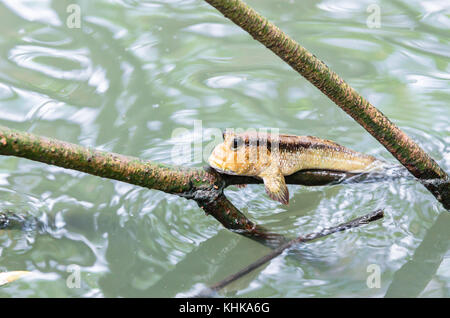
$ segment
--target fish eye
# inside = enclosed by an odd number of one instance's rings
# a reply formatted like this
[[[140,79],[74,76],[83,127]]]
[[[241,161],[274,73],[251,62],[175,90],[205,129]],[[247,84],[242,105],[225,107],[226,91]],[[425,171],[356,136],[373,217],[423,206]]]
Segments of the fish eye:
[[[236,150],[240,147],[242,146],[243,142],[242,138],[240,137],[234,137],[231,145],[231,150]]]

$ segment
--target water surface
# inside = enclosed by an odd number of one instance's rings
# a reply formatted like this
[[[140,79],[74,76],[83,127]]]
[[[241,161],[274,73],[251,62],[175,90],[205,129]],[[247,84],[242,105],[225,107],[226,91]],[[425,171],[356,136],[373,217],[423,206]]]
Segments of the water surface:
[[[128,0],[103,1],[31,1],[3,0],[0,7],[0,125],[159,162],[173,163],[172,150],[177,144],[194,139],[205,146],[211,143],[215,129],[277,127],[281,132],[323,137],[394,163],[395,159],[369,134],[316,89],[273,54],[201,0],[139,1]],[[9,210],[28,219],[31,225],[24,229],[0,230],[0,271],[32,270],[33,276],[0,288],[0,297],[174,297],[194,291],[202,284],[213,284],[270,251],[265,246],[226,230],[191,201],[159,192],[14,157],[0,157],[0,211]],[[222,296],[257,297],[378,297],[389,296],[450,297],[450,217],[430,193],[414,180],[399,180],[382,183],[320,187],[289,186],[291,203],[287,208],[267,198],[261,185],[226,189],[227,197],[252,220],[274,231],[292,237],[337,224],[381,207],[387,214],[382,221],[322,239],[298,249],[302,257],[281,256],[223,291]],[[287,1],[253,0],[247,2],[319,57],[415,140],[445,169],[450,172],[450,40],[450,8],[441,2],[379,1],[381,28],[369,28],[366,23],[372,1]],[[381,288],[367,288],[368,265],[375,264],[381,269]],[[68,28],[68,5],[76,3],[81,9],[81,28]],[[81,288],[68,288],[66,281],[73,265],[80,266]],[[200,167],[206,163],[191,154],[191,160],[183,164]],[[201,120],[202,139],[193,132]]]

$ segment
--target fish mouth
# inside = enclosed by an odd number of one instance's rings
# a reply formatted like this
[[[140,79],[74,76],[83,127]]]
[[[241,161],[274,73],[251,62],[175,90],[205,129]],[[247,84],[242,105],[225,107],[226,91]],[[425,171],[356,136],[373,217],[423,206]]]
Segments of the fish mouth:
[[[208,161],[209,165],[215,169],[219,171],[223,171],[222,164],[220,163],[212,157],[210,157]]]
[[[232,175],[237,175],[237,174],[229,170],[225,170],[223,167],[223,162],[219,162],[214,159],[215,158],[210,158],[208,161],[209,165],[217,171],[221,173]]]

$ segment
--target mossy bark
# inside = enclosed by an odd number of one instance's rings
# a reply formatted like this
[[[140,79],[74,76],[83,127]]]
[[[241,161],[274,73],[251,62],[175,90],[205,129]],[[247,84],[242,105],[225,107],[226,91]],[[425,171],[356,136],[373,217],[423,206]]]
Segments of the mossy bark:
[[[204,179],[208,176],[198,169],[187,169],[144,161],[137,158],[86,148],[78,145],[15,130],[5,127],[0,127],[0,154],[27,158],[28,159],[79,171],[111,179],[122,181],[133,184],[170,193],[175,193],[179,194],[191,190],[193,180],[205,181],[205,184],[209,184],[209,180]]]
[[[403,132],[367,100],[358,93],[324,63],[303,47],[241,0],[205,0],[233,22],[247,32],[255,39],[267,47],[320,90],[361,125],[372,135],[389,151],[417,178],[421,180],[436,180],[432,182],[424,182],[425,186],[443,205],[446,209],[450,211],[450,180],[448,176],[439,166],[422,148]]]
[[[212,215],[227,228],[244,232],[249,230],[254,231],[255,225],[234,207],[223,195],[223,190],[225,182],[218,173],[211,169],[187,168],[155,163],[137,158],[109,152],[86,148],[78,145],[11,129],[0,125],[0,155],[6,155],[20,157],[86,173],[106,178],[120,181],[181,196],[190,199],[196,200],[207,213]],[[220,204],[214,203],[218,197]],[[231,217],[227,211],[233,210]],[[268,232],[261,228],[257,228],[262,232]]]

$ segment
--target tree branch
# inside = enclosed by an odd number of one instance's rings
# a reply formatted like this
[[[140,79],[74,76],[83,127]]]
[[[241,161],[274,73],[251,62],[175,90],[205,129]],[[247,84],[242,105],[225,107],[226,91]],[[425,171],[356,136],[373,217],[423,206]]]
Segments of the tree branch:
[[[433,180],[433,182],[422,182],[425,186],[443,205],[446,209],[450,211],[450,178],[439,166],[422,148],[403,132],[367,100],[358,93],[324,63],[303,47],[241,0],[205,0],[233,22],[247,32],[255,39],[263,44],[320,90],[361,125],[385,147],[404,166],[417,178],[421,180]]]
[[[214,293],[247,274],[259,267],[263,265],[284,252],[286,250],[299,243],[305,243],[339,232],[364,225],[382,218],[384,214],[383,210],[377,210],[367,214],[336,226],[324,229],[319,232],[309,234],[305,236],[301,236],[290,241],[280,246],[251,264],[236,273],[229,276],[223,280],[211,286],[207,289],[201,292],[198,297],[210,296]]]

